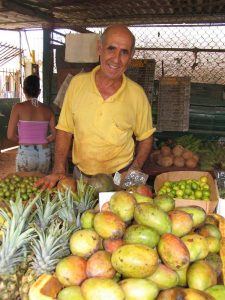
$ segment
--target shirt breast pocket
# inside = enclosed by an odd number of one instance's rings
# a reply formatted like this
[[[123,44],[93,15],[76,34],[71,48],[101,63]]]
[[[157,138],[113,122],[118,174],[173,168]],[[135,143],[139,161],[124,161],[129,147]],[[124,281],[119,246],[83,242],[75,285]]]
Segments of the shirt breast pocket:
[[[109,128],[108,128],[106,136],[106,140],[111,144],[118,146],[120,146],[127,143],[132,134],[131,133],[131,129],[128,127],[124,127],[118,126],[114,121]]]

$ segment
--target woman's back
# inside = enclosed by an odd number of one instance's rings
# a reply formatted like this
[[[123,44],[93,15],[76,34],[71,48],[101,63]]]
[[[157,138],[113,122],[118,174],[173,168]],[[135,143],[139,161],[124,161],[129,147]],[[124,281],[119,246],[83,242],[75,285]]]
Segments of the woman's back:
[[[25,78],[24,83],[23,90],[27,100],[21,103],[15,104],[12,109],[8,126],[7,134],[7,138],[19,144],[16,161],[16,167],[17,171],[39,171],[47,174],[49,171],[51,160],[51,148],[49,144],[54,141],[56,132],[55,127],[55,117],[53,111],[46,105],[38,101],[37,99],[40,92],[40,85],[39,78],[36,76],[32,75]]]

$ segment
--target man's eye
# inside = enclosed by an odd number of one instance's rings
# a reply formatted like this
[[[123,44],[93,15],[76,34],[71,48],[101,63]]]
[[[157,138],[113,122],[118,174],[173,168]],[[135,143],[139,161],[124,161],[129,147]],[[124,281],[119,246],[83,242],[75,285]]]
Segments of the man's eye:
[[[109,45],[108,50],[113,51],[115,48],[116,47],[110,46]]]
[[[128,55],[129,53],[129,51],[125,49],[123,49],[122,52],[123,55]]]

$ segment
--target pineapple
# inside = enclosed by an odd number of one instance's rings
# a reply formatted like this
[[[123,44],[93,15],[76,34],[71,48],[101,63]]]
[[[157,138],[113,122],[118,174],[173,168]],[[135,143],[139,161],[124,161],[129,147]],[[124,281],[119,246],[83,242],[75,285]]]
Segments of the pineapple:
[[[72,193],[70,189],[66,189],[65,191],[55,193],[52,201],[49,196],[45,201],[38,200],[36,204],[37,208],[37,212],[34,218],[35,224],[34,226],[36,235],[32,240],[31,247],[31,251],[33,255],[31,264],[24,276],[23,276],[20,288],[20,294],[21,300],[29,300],[28,294],[31,286],[40,275],[45,274],[52,274],[54,271],[57,264],[62,258],[70,255],[69,242],[70,237],[74,231],[80,229],[80,215],[86,210],[94,207],[97,201],[94,196],[94,188],[84,183],[82,179],[79,179],[77,186],[77,194]]]
[[[58,220],[54,220],[50,225],[50,226],[43,231],[39,226],[35,228],[36,237],[32,239],[31,248],[33,255],[32,261],[26,273],[22,278],[20,293],[21,300],[29,300],[28,294],[31,286],[40,275],[45,274],[52,274],[54,271],[57,263],[64,257],[70,255],[69,244],[69,239],[72,233],[75,229],[75,226],[69,226],[67,222],[62,222]]]
[[[3,229],[2,238],[2,243],[0,249],[0,300],[14,300],[18,299],[19,291],[19,287],[21,276],[21,264],[26,260],[27,252],[27,246],[33,235],[34,229],[28,227],[27,225],[30,219],[33,206],[36,200],[36,197],[29,203],[25,206],[24,206],[20,197],[20,193],[18,193],[15,202],[11,201],[10,204],[10,208],[13,216],[10,216],[4,212],[4,210],[0,209],[0,213],[3,218],[5,218],[6,224]]]
[[[73,214],[74,209],[71,209],[72,207],[71,201],[73,201],[69,191],[56,193],[52,199],[48,195],[43,199],[39,199],[36,203],[37,208],[35,217],[34,218],[34,227],[36,235],[32,240],[30,248],[32,255],[32,260],[29,265],[27,272],[22,278],[20,289],[20,294],[21,300],[29,299],[28,294],[31,286],[40,275],[45,274],[50,274],[54,272],[56,265],[60,259],[70,254],[69,247],[69,238],[76,228],[75,223],[76,215]],[[72,223],[72,217],[75,216],[75,219]]]
[[[77,227],[80,227],[80,219],[83,212],[89,209],[90,209],[94,208],[98,200],[98,199],[95,198],[95,187],[88,185],[90,184],[84,183],[82,176],[81,177],[77,182],[77,192],[73,195],[74,199],[75,207],[77,211],[77,217],[76,224],[77,222]]]

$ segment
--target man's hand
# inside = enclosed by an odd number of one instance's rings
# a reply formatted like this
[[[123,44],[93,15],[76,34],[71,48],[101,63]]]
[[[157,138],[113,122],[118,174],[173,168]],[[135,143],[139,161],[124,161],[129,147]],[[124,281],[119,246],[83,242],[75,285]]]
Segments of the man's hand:
[[[39,179],[39,180],[35,182],[35,186],[39,188],[43,191],[44,190],[49,189],[49,190],[57,185],[58,181],[66,177],[67,176],[63,173],[55,173],[48,175]]]

